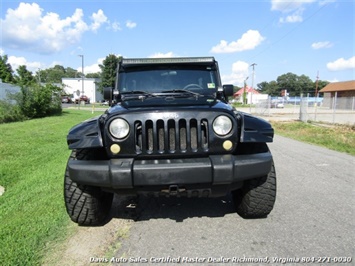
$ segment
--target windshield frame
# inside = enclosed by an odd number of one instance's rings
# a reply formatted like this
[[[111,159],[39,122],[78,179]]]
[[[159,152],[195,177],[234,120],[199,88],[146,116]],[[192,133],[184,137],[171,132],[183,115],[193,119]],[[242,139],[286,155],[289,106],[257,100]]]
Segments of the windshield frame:
[[[172,65],[164,64],[162,65],[151,65],[128,67],[121,67],[117,77],[117,88],[120,94],[130,94],[134,91],[140,91],[146,93],[160,95],[166,93],[183,94],[185,90],[204,96],[204,95],[209,96],[215,95],[220,85],[219,74],[217,68],[213,65],[197,65],[193,64],[183,65]],[[179,83],[179,85],[171,83],[162,84],[169,81],[169,79]],[[160,85],[153,84],[153,80],[158,84]],[[141,84],[137,85],[139,77],[140,78],[139,83]],[[128,86],[128,82],[132,82],[132,84]],[[187,81],[190,77],[191,82]],[[185,87],[189,84],[192,86]],[[137,79],[133,79],[135,75]],[[191,84],[196,84],[196,86],[192,85]]]

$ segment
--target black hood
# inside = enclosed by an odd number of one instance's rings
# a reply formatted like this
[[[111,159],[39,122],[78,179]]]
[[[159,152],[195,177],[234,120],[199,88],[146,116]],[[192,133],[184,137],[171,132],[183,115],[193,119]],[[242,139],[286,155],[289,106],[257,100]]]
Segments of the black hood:
[[[169,99],[167,100],[163,98],[151,98],[143,100],[133,100],[122,102],[113,106],[106,111],[110,116],[119,113],[125,113],[131,111],[144,111],[149,112],[153,111],[174,109],[178,108],[187,109],[198,109],[202,110],[211,109],[223,109],[227,111],[231,111],[234,109],[230,105],[218,100],[211,98],[202,97],[197,99],[196,98],[182,99],[177,98],[173,100]]]
[[[189,97],[178,95],[158,95],[160,96],[148,97],[137,97],[132,99],[122,100],[121,105],[127,108],[136,107],[151,107],[172,106],[180,106],[213,105],[216,100],[214,97],[208,95],[196,96],[189,96]]]

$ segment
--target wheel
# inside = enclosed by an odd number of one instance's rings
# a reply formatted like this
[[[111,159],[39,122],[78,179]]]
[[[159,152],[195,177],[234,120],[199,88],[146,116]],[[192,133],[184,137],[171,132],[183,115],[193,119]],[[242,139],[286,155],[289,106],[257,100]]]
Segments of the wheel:
[[[80,225],[89,226],[87,225],[93,226],[102,224],[109,214],[111,208],[113,197],[113,193],[103,192],[100,188],[96,187],[78,184],[70,179],[68,167],[67,167],[65,172],[64,189],[64,195],[66,210],[72,221]],[[79,159],[84,160],[90,158],[93,154],[82,149],[81,151],[73,151],[69,158],[69,161]]]
[[[237,213],[244,218],[265,218],[272,210],[275,202],[276,196],[276,174],[274,164],[273,162],[269,174],[255,179],[245,181],[245,182],[242,188],[238,190],[232,192]]]
[[[199,86],[201,85],[191,83],[191,84],[186,85],[183,89],[184,90],[191,88],[203,89],[203,87]]]

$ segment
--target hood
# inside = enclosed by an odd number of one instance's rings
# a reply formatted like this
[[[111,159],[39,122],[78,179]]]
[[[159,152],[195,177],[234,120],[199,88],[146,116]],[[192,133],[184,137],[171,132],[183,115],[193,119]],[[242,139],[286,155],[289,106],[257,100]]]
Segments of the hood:
[[[170,109],[205,109],[223,109],[227,111],[231,111],[234,109],[230,105],[218,100],[211,98],[201,97],[197,99],[195,98],[183,98],[167,99],[163,99],[151,98],[143,100],[132,100],[119,103],[113,106],[107,110],[108,115],[113,115],[117,113],[123,113],[135,111],[146,111],[146,112],[162,110],[168,111]]]
[[[217,99],[212,95],[198,95],[174,94],[165,95],[159,94],[153,94],[146,96],[140,96],[134,95],[130,97],[124,96],[123,101],[120,103],[124,106],[128,108],[133,107],[153,107],[153,106],[157,107],[164,106],[177,106],[206,105],[210,105],[214,103]]]

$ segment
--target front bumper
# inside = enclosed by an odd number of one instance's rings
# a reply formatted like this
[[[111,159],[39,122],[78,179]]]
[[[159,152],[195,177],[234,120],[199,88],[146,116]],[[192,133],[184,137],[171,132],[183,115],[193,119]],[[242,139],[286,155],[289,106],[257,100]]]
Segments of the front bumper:
[[[225,187],[229,185],[242,182],[242,181],[266,175],[270,172],[272,163],[272,156],[270,152],[248,155],[211,155],[205,158],[169,159],[146,160],[124,159],[113,159],[104,161],[96,160],[69,160],[68,165],[69,175],[72,180],[80,184],[95,186],[115,190],[128,190],[143,191],[147,188],[166,186],[179,186],[177,187],[191,186],[203,188],[206,187],[212,188],[221,185]]]

